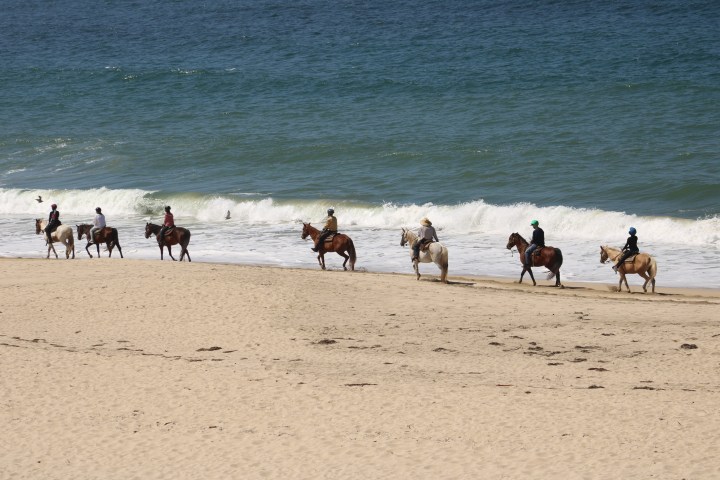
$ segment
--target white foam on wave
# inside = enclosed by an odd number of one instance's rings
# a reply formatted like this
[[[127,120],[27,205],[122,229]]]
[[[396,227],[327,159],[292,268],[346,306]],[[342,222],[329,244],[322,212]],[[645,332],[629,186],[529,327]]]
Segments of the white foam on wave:
[[[634,225],[642,242],[672,245],[720,249],[720,220],[718,216],[693,220],[669,217],[639,216],[627,213],[561,206],[539,207],[529,203],[506,205],[493,205],[480,200],[454,205],[414,204],[400,205],[389,203],[374,205],[338,201],[318,200],[287,201],[270,198],[249,199],[239,195],[212,195],[187,193],[162,195],[154,192],[137,189],[108,189],[104,187],[90,190],[38,190],[0,189],[0,213],[45,216],[52,202],[59,204],[62,214],[93,216],[96,205],[102,207],[106,214],[114,216],[142,216],[149,219],[162,217],[163,205],[171,204],[176,218],[191,222],[272,226],[296,223],[300,220],[317,224],[322,221],[329,206],[334,206],[341,226],[377,230],[396,230],[404,226],[417,227],[420,219],[427,215],[438,229],[448,235],[481,235],[504,236],[516,231],[528,237],[532,230],[529,224],[532,219],[538,219],[548,238],[566,242],[590,241],[602,244],[622,244],[625,240],[628,228]],[[46,201],[40,205],[33,199],[41,194]],[[226,211],[231,211],[231,220],[225,220]]]

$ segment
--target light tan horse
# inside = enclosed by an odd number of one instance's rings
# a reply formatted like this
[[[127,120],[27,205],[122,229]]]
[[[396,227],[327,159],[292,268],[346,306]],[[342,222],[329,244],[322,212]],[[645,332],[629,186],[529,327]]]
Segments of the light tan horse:
[[[619,266],[617,271],[620,275],[620,279],[617,291],[622,291],[622,283],[624,282],[629,294],[630,290],[625,274],[632,273],[640,275],[645,281],[643,285],[644,292],[647,292],[647,286],[651,281],[652,287],[652,293],[655,293],[655,278],[657,274],[657,264],[654,258],[648,254],[641,253],[632,256]],[[623,252],[619,249],[607,246],[601,246],[600,262],[605,263],[609,260],[615,263]]]
[[[413,260],[413,268],[416,274],[416,279],[420,280],[419,263],[435,263],[440,270],[440,281],[447,284],[448,267],[449,267],[448,261],[449,253],[447,248],[439,242],[431,242],[427,248],[420,251],[418,259]],[[417,234],[410,229],[402,228],[400,246],[409,245],[411,258],[414,255],[413,246],[418,238]]]
[[[66,257],[68,260],[72,254],[73,260],[75,257],[75,251],[73,233],[72,228],[66,225],[60,225],[51,234],[52,241],[48,243],[48,249],[47,258],[49,258],[51,250],[58,259],[58,255],[53,245],[53,242],[59,242],[66,246]],[[36,223],[36,234],[43,234],[43,238],[46,238],[44,232],[47,222],[42,219],[35,219]]]

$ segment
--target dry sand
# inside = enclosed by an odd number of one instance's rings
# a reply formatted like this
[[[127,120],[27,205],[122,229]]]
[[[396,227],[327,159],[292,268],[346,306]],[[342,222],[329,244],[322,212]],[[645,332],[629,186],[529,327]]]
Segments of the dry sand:
[[[501,280],[450,277],[452,284],[443,286],[430,275],[417,282],[413,276],[160,261],[0,259],[0,424],[0,479],[252,479],[256,478],[443,479],[720,479],[719,439],[720,435],[720,292],[713,290],[671,290],[658,286],[659,295],[612,293],[606,286],[571,284],[562,291],[541,280],[536,288]]]

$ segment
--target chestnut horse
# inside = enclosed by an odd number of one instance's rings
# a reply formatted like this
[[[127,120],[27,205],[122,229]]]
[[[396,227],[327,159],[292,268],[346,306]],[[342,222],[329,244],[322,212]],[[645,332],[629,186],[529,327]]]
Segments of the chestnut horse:
[[[75,258],[75,251],[73,233],[71,227],[64,225],[59,225],[56,230],[51,233],[51,240],[53,241],[48,242],[48,247],[47,258],[49,258],[51,250],[55,255],[57,259],[58,257],[57,253],[53,245],[53,242],[59,242],[66,246],[66,258],[69,259],[71,254],[73,259]],[[42,219],[35,219],[36,223],[36,234],[43,234],[43,238],[47,239],[44,230],[47,225],[46,221]]]
[[[90,236],[90,232],[94,225],[86,224],[79,224],[81,225],[76,225],[78,240],[82,240],[83,236],[87,237],[86,251],[91,259],[93,257],[89,250],[89,247],[94,244],[96,245],[98,258],[100,258],[100,244],[105,243],[109,253],[110,258],[114,247],[117,247],[121,258],[124,258],[122,252],[119,242],[117,228],[105,227],[97,232],[96,237],[97,242],[93,242]]]
[[[330,239],[326,239],[322,245],[318,245],[318,262],[322,269],[326,269],[324,258],[325,252],[335,252],[344,258],[343,267],[347,271],[346,263],[350,260],[350,269],[354,271],[354,267],[356,260],[356,253],[354,244],[351,238],[344,234],[337,233]],[[301,239],[305,239],[309,236],[316,243],[321,231],[307,223],[303,223],[303,227]]]
[[[652,285],[652,293],[655,293],[655,277],[657,274],[657,265],[655,259],[648,254],[640,253],[630,257],[618,267],[617,273],[621,274],[617,292],[622,291],[622,283],[625,283],[628,293],[630,293],[630,289],[626,277],[626,273],[634,273],[640,275],[645,281],[643,285],[644,292],[647,292],[647,286],[650,281]],[[601,246],[601,251],[600,262],[604,263],[610,260],[615,264],[622,252],[621,250],[607,246]]]
[[[181,248],[180,262],[187,255],[188,262],[192,262],[187,247],[190,240],[191,234],[189,230],[182,227],[174,227],[170,232],[165,235],[164,240],[164,244],[167,248],[169,255],[174,262],[176,260],[171,253],[171,245],[179,244]],[[145,232],[145,238],[149,238],[151,234],[156,236],[156,240],[162,227],[152,223],[146,223]],[[163,260],[163,249],[158,240],[158,243],[160,247],[161,260]]]
[[[556,287],[563,288],[560,277],[560,268],[563,262],[563,258],[561,250],[557,248],[546,246],[535,250],[531,256],[532,266],[543,266],[551,270],[547,278],[556,277]],[[522,283],[523,276],[527,270],[535,287],[536,283],[531,268],[525,265],[525,252],[529,245],[527,241],[518,233],[512,233],[509,237],[506,247],[509,250],[516,246],[520,257],[520,260],[523,265],[523,269],[518,283]]]

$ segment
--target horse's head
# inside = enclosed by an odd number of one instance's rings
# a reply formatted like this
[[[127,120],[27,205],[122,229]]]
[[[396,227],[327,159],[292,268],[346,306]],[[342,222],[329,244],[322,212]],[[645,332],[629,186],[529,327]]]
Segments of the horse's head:
[[[303,221],[303,228],[301,236],[301,239],[306,239],[310,232],[309,227],[310,227],[310,223],[304,223]]]
[[[403,247],[408,243],[407,236],[407,230],[404,228],[402,228],[400,244],[401,247]]]
[[[518,233],[512,233],[509,237],[508,242],[506,246],[507,249],[510,250],[518,245],[520,237]]]
[[[149,222],[146,222],[145,233],[145,237],[146,239],[150,237],[153,233],[151,225]]]
[[[85,226],[84,224],[78,225],[76,223],[76,225],[78,240],[81,240],[83,235],[85,232],[84,228]]]
[[[606,263],[609,257],[607,250],[602,246],[600,248],[600,263]]]
[[[40,234],[40,233],[42,229],[42,219],[35,219],[36,225],[36,234]]]

